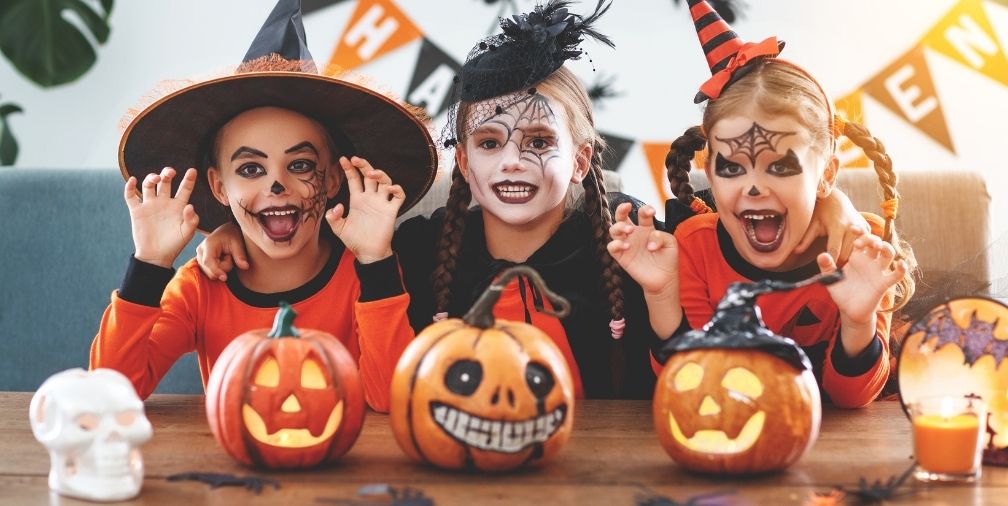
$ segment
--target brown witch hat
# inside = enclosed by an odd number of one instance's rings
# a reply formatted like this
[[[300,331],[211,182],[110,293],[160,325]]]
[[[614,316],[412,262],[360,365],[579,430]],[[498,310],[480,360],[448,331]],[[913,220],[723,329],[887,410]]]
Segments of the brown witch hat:
[[[205,170],[210,162],[208,156],[215,132],[236,115],[253,108],[271,106],[290,109],[317,121],[326,128],[334,140],[341,155],[361,156],[390,175],[393,182],[402,186],[406,195],[400,214],[416,204],[431,186],[437,170],[438,156],[422,117],[394,100],[364,86],[327,75],[319,74],[306,46],[300,0],[279,0],[237,70],[232,75],[196,82],[162,97],[135,115],[124,130],[119,149],[119,165],[125,179],[135,175],[140,185],[146,175],[168,166],[183,171],[192,166],[201,171],[190,201],[199,217],[201,231],[211,231],[232,218],[231,211],[216,200],[210,191]],[[172,183],[176,192],[181,177]]]

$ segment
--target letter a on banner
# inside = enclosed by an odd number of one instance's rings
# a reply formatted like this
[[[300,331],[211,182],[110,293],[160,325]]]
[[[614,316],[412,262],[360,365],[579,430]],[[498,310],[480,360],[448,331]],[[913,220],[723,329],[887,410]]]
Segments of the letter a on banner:
[[[666,175],[665,159],[669,151],[670,142],[663,143],[643,142],[641,144],[644,151],[654,183],[656,187],[656,192],[660,197],[663,202],[669,199],[669,190],[668,181]]]
[[[359,0],[330,60],[329,65],[337,65],[345,69],[352,69],[376,59],[389,52],[420,37],[421,33],[415,24],[390,0]]]
[[[449,106],[448,97],[453,85],[453,78],[460,72],[461,65],[426,38],[423,41],[406,96],[408,102],[419,107],[423,107],[428,115],[433,118],[439,115]]]
[[[921,46],[917,46],[902,56],[868,81],[863,88],[866,93],[953,153],[955,152],[943,113],[937,97],[935,87]]]
[[[963,0],[947,13],[924,38],[924,45],[1003,84],[1008,86],[1008,60],[997,38],[980,0]]]
[[[838,146],[837,154],[841,168],[868,168],[872,165],[864,152],[847,137],[841,137]],[[835,101],[837,114],[849,121],[864,124],[862,100],[862,90],[857,90],[852,93]]]

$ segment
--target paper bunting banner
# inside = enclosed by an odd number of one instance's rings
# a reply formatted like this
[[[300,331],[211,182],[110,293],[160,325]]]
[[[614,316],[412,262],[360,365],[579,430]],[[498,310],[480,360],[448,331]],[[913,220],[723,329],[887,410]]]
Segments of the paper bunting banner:
[[[922,47],[917,46],[899,58],[865,84],[863,88],[867,94],[904,119],[950,151],[955,152],[942,110],[938,100],[930,71],[925,60]]]
[[[446,110],[449,105],[448,96],[451,91],[454,78],[460,70],[461,65],[450,56],[425,38],[422,44],[417,62],[405,97],[409,103],[424,108],[429,116],[433,118]]]
[[[953,7],[923,39],[924,45],[1003,84],[1008,85],[1008,62],[980,0],[963,0]]]
[[[669,199],[669,187],[665,162],[666,155],[668,154],[671,142],[642,142],[641,145],[644,151],[647,162],[661,203]]]
[[[618,172],[621,164],[635,141],[632,139],[622,137],[612,134],[604,133],[600,132],[601,137],[606,141],[607,148],[603,155],[603,169]]]
[[[352,69],[376,59],[391,51],[420,37],[421,33],[417,26],[396,6],[389,0],[359,0],[355,9],[329,62],[345,69]]]
[[[846,137],[841,137],[838,147],[838,156],[841,168],[870,168],[872,164],[862,150]],[[837,100],[836,105],[837,114],[849,121],[864,124],[862,92],[858,90]]]

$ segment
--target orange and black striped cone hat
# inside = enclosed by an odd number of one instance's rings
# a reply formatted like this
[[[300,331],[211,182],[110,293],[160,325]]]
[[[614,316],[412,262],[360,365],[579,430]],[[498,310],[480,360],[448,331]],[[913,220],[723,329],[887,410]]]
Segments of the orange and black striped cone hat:
[[[702,85],[694,100],[695,103],[716,99],[720,94],[722,89],[731,82],[733,77],[740,77],[744,72],[735,75],[746,63],[757,57],[775,57],[783,47],[783,41],[778,42],[775,36],[758,43],[745,43],[740,38],[706,0],[687,0],[701,46],[712,74],[711,78]]]

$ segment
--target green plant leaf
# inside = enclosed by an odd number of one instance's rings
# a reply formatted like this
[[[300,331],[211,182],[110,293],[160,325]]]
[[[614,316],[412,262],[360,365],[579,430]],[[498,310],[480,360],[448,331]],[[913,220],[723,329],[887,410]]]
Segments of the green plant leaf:
[[[108,40],[110,29],[107,20],[113,0],[102,0],[101,4],[105,12],[97,13],[86,0],[0,0],[4,5],[0,10],[0,50],[24,76],[43,87],[48,87],[68,83],[80,77],[93,66],[96,56],[92,43],[85,37],[78,25],[67,21],[63,16],[67,13],[78,19],[100,45]]]
[[[19,113],[23,112],[22,108],[17,105],[8,103],[0,106],[0,166],[13,165],[18,155],[18,145],[7,121],[7,116],[13,113]]]

